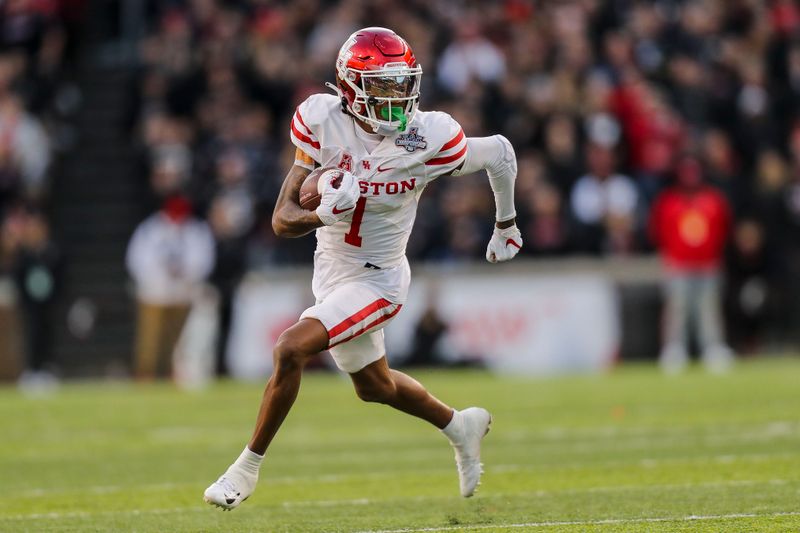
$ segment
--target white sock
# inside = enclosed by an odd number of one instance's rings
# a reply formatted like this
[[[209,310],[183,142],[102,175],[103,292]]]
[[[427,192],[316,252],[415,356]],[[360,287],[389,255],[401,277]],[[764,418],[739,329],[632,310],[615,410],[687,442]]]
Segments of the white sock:
[[[453,417],[446,427],[440,430],[452,443],[460,440],[462,433],[462,415],[459,411],[454,409],[453,412]]]
[[[256,453],[252,451],[246,446],[234,463],[234,465],[252,474],[258,475],[260,466],[264,456]]]

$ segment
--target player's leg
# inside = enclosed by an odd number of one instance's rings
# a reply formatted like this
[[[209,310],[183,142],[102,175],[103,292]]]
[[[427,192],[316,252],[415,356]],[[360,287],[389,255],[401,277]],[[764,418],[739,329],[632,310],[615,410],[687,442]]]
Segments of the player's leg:
[[[702,359],[705,366],[710,372],[719,373],[727,371],[733,362],[733,353],[724,340],[724,331],[721,307],[719,276],[715,273],[697,275],[696,318],[700,342],[702,350]]]
[[[328,335],[324,326],[316,319],[304,318],[283,332],[275,345],[273,355],[274,371],[266,386],[254,431],[247,448],[254,452],[263,455],[296,399],[299,390],[303,368],[310,357],[326,349],[328,342]]]
[[[386,358],[382,356],[361,369],[350,373],[356,392],[362,400],[382,403],[429,422],[441,430],[454,448],[461,494],[466,497],[473,495],[480,480],[482,465],[480,461],[480,450],[483,437],[488,433],[492,417],[485,409],[473,407],[458,411],[446,405],[430,393],[418,381],[403,373],[389,368]],[[356,360],[352,355],[359,353],[367,354],[370,347],[384,351],[382,331],[375,331],[336,348],[332,352],[338,362]]]
[[[138,315],[136,329],[135,364],[135,377],[140,380],[153,380],[156,373],[158,346],[162,324],[160,307],[140,301],[138,305]]]
[[[239,457],[216,482],[207,488],[204,494],[205,501],[228,510],[236,507],[250,496],[254,490],[257,482],[261,461],[266,450],[292,406],[299,390],[303,369],[309,357],[314,355],[325,349],[328,344],[328,334],[324,326],[316,319],[304,318],[282,333],[275,346],[273,353],[274,369],[265,389],[252,438]]]
[[[383,403],[401,411],[429,422],[440,429],[444,429],[452,419],[454,410],[430,394],[418,381],[403,373],[389,368],[385,356],[350,375],[357,394],[363,401]]]
[[[689,360],[687,347],[688,341],[688,333],[687,328],[691,311],[690,307],[691,289],[688,276],[684,274],[668,273],[664,283],[665,304],[664,309],[664,341],[659,358],[659,365],[666,374],[675,374],[684,370]]]

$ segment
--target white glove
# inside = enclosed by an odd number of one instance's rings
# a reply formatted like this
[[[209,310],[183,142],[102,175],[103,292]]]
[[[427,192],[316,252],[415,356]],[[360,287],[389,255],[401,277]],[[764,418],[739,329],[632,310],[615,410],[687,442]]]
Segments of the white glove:
[[[355,177],[349,172],[337,169],[333,169],[322,174],[317,183],[318,190],[322,196],[318,207],[315,211],[324,225],[329,226],[352,215],[353,210],[360,196],[360,187]],[[341,174],[341,182],[338,188],[333,187],[333,183]]]
[[[486,252],[486,260],[492,263],[507,261],[515,257],[520,250],[523,243],[520,232],[515,224],[509,227],[502,229],[495,227]]]

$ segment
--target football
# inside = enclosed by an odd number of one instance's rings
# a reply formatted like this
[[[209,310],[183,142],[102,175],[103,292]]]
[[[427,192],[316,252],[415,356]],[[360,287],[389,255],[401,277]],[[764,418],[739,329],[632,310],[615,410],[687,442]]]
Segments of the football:
[[[331,174],[333,188],[338,188],[341,183],[343,173],[338,169],[334,167],[322,167],[314,170],[307,176],[301,186],[299,193],[299,204],[303,209],[313,211],[320,205],[321,197],[321,192],[319,188],[319,181],[321,176],[329,171],[336,171],[336,174]]]

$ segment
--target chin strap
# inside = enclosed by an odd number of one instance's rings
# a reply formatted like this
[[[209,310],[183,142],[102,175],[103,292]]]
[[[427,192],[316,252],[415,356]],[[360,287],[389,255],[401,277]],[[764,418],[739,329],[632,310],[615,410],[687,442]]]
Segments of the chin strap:
[[[333,90],[340,99],[341,107],[342,112],[346,114],[351,115],[347,108],[347,101],[340,88],[333,84],[329,82],[325,82],[325,86]]]

